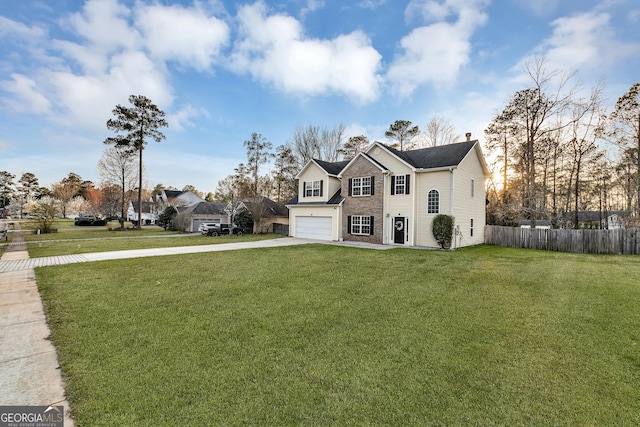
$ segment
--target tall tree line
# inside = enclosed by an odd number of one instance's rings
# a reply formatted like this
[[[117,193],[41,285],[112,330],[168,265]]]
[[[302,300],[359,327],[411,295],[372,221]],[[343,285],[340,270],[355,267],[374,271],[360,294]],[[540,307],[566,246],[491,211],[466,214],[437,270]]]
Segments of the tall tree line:
[[[557,227],[577,227],[581,226],[580,211],[599,212],[603,220],[611,211],[624,211],[631,222],[640,212],[640,188],[639,184],[640,159],[638,155],[640,135],[639,84],[634,85],[618,102],[612,114],[607,116],[603,99],[604,84],[599,82],[589,90],[583,90],[575,74],[559,70],[549,70],[543,57],[526,64],[529,84],[511,96],[503,110],[497,113],[485,131],[485,146],[495,157],[493,181],[489,187],[488,221],[495,224],[514,225],[521,219],[528,219],[532,221],[549,220]]]

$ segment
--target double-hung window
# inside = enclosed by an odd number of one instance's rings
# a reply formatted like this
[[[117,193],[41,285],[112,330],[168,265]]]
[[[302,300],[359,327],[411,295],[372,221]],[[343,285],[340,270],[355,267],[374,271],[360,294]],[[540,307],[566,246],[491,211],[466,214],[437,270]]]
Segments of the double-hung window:
[[[355,216],[351,216],[351,231],[350,229],[351,234],[364,235],[371,235],[371,226],[372,221],[370,216],[353,215]]]
[[[351,183],[351,196],[368,196],[372,194],[372,177],[360,177],[356,178],[352,178]]]
[[[405,194],[405,184],[406,178],[404,175],[400,175],[395,177],[395,185],[394,187],[395,191],[394,193],[398,195],[403,194]]]
[[[309,181],[304,183],[305,187],[304,189],[304,193],[305,197],[318,197],[322,195],[321,192],[321,182],[320,180],[317,180],[313,181]]]
[[[393,175],[391,178],[391,195],[408,195],[410,186],[410,175]]]
[[[439,194],[438,190],[429,190],[427,203],[428,205],[428,214],[438,214],[439,212]]]

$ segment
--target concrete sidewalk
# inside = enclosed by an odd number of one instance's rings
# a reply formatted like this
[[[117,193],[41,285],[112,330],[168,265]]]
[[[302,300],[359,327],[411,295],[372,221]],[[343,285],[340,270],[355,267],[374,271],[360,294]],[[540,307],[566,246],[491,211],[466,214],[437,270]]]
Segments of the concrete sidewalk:
[[[64,426],[69,427],[75,424],[71,417],[55,348],[49,338],[50,334],[36,282],[33,267],[19,270],[0,273],[0,391],[0,406],[32,406],[63,405],[65,409]],[[19,223],[14,223],[13,243],[1,258],[0,263],[13,263],[27,260],[29,256],[20,229]]]

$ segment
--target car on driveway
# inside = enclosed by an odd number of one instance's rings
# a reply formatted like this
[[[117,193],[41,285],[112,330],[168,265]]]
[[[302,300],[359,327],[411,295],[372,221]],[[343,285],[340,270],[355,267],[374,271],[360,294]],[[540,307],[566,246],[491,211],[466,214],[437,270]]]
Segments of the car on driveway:
[[[205,229],[212,228],[219,225],[220,224],[214,223],[203,223],[199,225],[198,230],[202,235],[207,234],[207,233],[205,230]]]
[[[212,224],[213,226],[204,228],[202,234],[206,234],[212,236],[225,235],[234,234],[232,235],[242,236],[243,232],[241,228],[234,226],[230,224]]]

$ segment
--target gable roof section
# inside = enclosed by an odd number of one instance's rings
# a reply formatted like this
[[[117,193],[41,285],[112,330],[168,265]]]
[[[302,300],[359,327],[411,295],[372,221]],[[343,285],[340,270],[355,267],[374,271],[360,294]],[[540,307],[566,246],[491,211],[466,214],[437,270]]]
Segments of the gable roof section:
[[[182,212],[198,215],[226,215],[227,213],[225,210],[226,204],[219,202],[201,202],[196,204],[184,207],[178,209]]]
[[[297,180],[303,172],[312,164],[314,164],[324,171],[327,175],[332,176],[337,176],[340,172],[350,161],[330,162],[324,161],[316,159],[310,159],[307,163],[300,171],[296,176]]]
[[[352,160],[347,163],[343,168],[338,175],[338,178],[341,178],[344,171],[348,169],[359,157],[361,157],[372,163],[376,167],[380,169],[383,172],[390,171],[385,166],[375,159],[366,153],[360,151]]]
[[[288,217],[288,210],[285,205],[278,203],[267,197],[260,196],[259,201],[262,207],[262,212],[263,216],[268,217]],[[257,199],[246,198],[241,202],[245,205],[245,209],[247,204],[256,203]]]
[[[349,161],[332,162],[328,162],[314,159],[315,162],[330,175],[338,175],[349,163]]]

